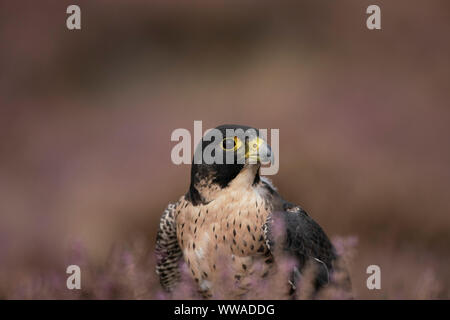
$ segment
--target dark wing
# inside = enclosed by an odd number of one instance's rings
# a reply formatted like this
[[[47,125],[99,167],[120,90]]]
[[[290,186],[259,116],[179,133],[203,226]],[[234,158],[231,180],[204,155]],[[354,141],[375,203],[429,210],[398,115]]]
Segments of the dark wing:
[[[319,225],[311,218],[306,213],[303,209],[285,201],[282,206],[285,211],[277,211],[272,213],[265,224],[266,242],[271,250],[277,246],[277,241],[282,241],[279,247],[288,255],[295,258],[297,265],[297,269],[293,271],[293,275],[292,284],[294,288],[299,276],[307,263],[313,263],[315,274],[314,285],[317,290],[330,282],[330,275],[333,270],[333,264],[337,257],[335,250],[328,237]]]
[[[156,272],[159,276],[162,287],[170,292],[180,279],[179,261],[182,256],[182,252],[177,239],[175,213],[176,204],[169,204],[162,215],[160,221],[159,229],[157,234],[156,245]]]

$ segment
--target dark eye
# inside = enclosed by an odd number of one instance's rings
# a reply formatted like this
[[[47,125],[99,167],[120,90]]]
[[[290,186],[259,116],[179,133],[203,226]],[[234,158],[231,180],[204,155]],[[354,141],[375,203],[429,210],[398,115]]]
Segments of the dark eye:
[[[234,138],[225,138],[222,143],[222,146],[224,150],[233,150],[235,147],[236,143]]]

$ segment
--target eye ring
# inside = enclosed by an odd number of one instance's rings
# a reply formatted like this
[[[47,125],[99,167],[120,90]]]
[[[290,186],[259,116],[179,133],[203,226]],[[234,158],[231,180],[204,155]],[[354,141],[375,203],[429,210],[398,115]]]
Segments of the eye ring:
[[[236,137],[227,137],[223,139],[221,145],[220,143],[221,148],[225,151],[235,151],[240,148],[241,144],[242,144],[239,138],[235,136]],[[232,141],[232,144],[228,142],[229,141]],[[228,146],[227,144],[228,143]]]

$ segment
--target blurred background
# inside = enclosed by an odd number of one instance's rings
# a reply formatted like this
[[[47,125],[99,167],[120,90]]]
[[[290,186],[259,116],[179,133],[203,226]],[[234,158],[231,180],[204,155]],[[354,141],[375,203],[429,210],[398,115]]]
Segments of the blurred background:
[[[170,159],[172,131],[177,128],[193,129],[193,120],[203,120],[203,130],[225,123],[239,123],[261,128],[280,128],[280,171],[272,179],[285,199],[302,205],[330,236],[351,243],[353,252],[349,264],[357,299],[450,298],[450,151],[449,147],[450,50],[450,2],[442,0],[420,1],[403,0],[285,1],[210,0],[186,1],[115,0],[79,1],[0,1],[0,298],[162,298],[154,271],[153,251],[159,216],[169,202],[177,200],[188,189],[190,166],[175,166]],[[66,290],[66,267],[72,263],[82,266],[82,291]],[[70,31],[66,29],[66,7],[77,3],[81,8],[81,31]],[[382,30],[372,32],[366,28],[366,8],[372,4],[380,5]],[[382,267],[381,290],[368,291],[366,268],[373,263]]]

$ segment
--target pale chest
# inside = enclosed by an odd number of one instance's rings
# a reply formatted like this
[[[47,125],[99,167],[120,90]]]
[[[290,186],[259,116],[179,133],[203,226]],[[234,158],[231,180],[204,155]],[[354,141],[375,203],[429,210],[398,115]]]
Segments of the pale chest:
[[[232,277],[241,283],[246,276],[255,273],[254,264],[258,261],[263,263],[270,257],[262,228],[271,210],[270,204],[256,192],[251,191],[241,194],[226,194],[206,205],[193,206],[188,202],[180,201],[177,219],[177,235],[179,244],[183,252],[183,256],[194,279],[203,291],[211,291],[221,272],[231,273]],[[265,267],[264,269],[257,272],[266,273]],[[226,266],[226,271],[221,270]]]

